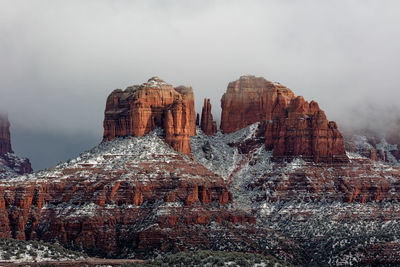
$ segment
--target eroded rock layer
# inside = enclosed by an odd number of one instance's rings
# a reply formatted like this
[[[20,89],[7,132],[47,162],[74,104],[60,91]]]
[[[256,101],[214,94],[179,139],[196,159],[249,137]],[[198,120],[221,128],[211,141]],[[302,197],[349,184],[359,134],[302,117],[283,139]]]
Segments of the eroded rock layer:
[[[232,133],[249,125],[256,122],[262,122],[260,129],[263,133],[265,137],[265,145],[268,150],[273,149],[275,160],[281,160],[301,156],[305,159],[317,162],[346,162],[348,159],[345,153],[343,137],[339,131],[335,122],[328,121],[324,113],[319,107],[317,103],[313,101],[309,103],[300,96],[298,97],[289,89],[277,83],[273,83],[262,78],[251,76],[242,76],[239,80],[229,83],[227,91],[223,96],[221,102],[222,109],[221,130],[225,133]]]
[[[190,154],[189,136],[195,135],[195,122],[194,97],[192,88],[182,86],[175,88],[156,77],[152,77],[148,82],[141,85],[129,87],[123,91],[119,89],[113,91],[107,99],[105,112],[103,140],[111,140],[116,137],[135,136],[143,136],[158,127],[165,129],[165,141],[176,150],[186,154]]]
[[[212,242],[204,235],[209,229],[207,225],[213,224],[220,225],[231,222],[250,225],[255,222],[254,218],[242,212],[237,213],[226,210],[225,205],[232,202],[232,196],[222,178],[209,171],[205,167],[190,160],[175,152],[156,135],[152,134],[142,137],[128,138],[104,142],[94,149],[67,163],[62,164],[49,171],[44,171],[27,176],[0,181],[0,238],[37,239],[52,241],[56,240],[68,246],[112,254],[125,255],[129,252],[143,253],[155,250],[169,251],[175,249],[180,250],[194,246],[202,246],[210,248]]]
[[[201,128],[203,132],[207,135],[212,135],[216,134],[217,130],[217,126],[215,120],[214,122],[213,117],[211,111],[211,106],[210,99],[205,98],[204,100],[204,104],[202,109],[201,124]]]
[[[279,84],[268,81],[261,77],[249,76],[241,76],[240,79],[229,83],[226,93],[222,96],[221,103],[222,110],[221,119],[221,124],[220,128],[223,133],[231,133],[242,129],[251,124],[262,121],[267,121],[280,114],[286,107],[296,96],[291,90]]]

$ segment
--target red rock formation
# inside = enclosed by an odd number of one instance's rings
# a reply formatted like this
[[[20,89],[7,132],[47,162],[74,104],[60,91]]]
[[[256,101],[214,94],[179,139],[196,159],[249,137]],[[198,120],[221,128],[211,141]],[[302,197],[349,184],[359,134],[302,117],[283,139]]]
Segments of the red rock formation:
[[[10,129],[10,124],[8,120],[8,116],[4,114],[0,114],[0,155],[3,155],[7,153],[12,153],[11,143],[10,136],[10,132],[9,127]]]
[[[348,135],[344,137],[345,141],[345,149],[347,152],[359,154],[360,156],[368,158],[374,161],[382,160],[383,161],[380,157],[382,151],[377,151],[376,149],[376,145],[375,140],[369,140],[365,137],[364,141],[359,143],[358,147],[354,139],[355,137],[359,139],[364,137],[359,135],[351,136]]]
[[[5,168],[0,168],[0,173],[0,178],[5,178],[11,175],[18,174],[32,173],[32,168],[29,159],[23,158],[18,157],[13,153],[11,145],[10,130],[9,131],[10,125],[7,115],[0,114],[0,166],[3,165],[9,168],[10,172],[3,169]]]
[[[328,121],[324,113],[319,107],[317,103],[313,101],[309,103],[305,101],[302,97],[297,97],[292,101],[282,113],[266,123],[265,136],[266,137],[265,144],[267,149],[273,149],[273,154],[275,159],[300,156],[315,162],[344,162],[348,161],[345,151],[343,138],[337,127],[336,123]]]
[[[190,154],[189,136],[195,135],[195,122],[194,97],[192,88],[182,86],[174,88],[155,76],[147,82],[139,86],[128,87],[125,91],[118,89],[113,91],[110,95],[107,100],[105,112],[103,140],[111,140],[116,137],[135,136],[143,136],[158,127],[162,128],[167,127],[166,131],[166,142],[175,149],[185,154]]]
[[[293,92],[282,85],[265,80],[264,78],[251,76],[242,76],[239,80],[229,83],[226,93],[223,96],[221,100],[222,113],[221,118],[221,131],[225,133],[231,133],[239,130],[253,123],[270,120],[276,114],[280,114],[282,110],[284,110],[289,102],[296,97]]]
[[[242,76],[239,80],[229,83],[228,88],[221,101],[222,111],[221,130],[226,133],[230,133],[238,130],[256,122],[262,122],[261,129],[264,133],[265,139],[265,145],[267,149],[273,149],[273,155],[276,160],[300,156],[306,159],[316,162],[344,162],[348,161],[345,151],[343,138],[337,127],[336,123],[328,121],[324,113],[315,101],[307,102],[300,96],[298,98],[291,90],[279,84],[270,82],[262,78],[251,76]]]
[[[201,124],[201,128],[203,132],[207,135],[215,135],[217,131],[217,127],[216,123],[213,119],[212,113],[211,112],[211,108],[210,99],[205,98],[204,100],[204,104],[202,109]]]

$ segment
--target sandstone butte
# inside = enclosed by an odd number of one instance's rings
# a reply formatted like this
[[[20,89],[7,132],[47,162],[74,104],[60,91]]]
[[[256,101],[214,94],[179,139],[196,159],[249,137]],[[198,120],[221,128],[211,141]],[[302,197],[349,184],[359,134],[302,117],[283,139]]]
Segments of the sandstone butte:
[[[204,100],[204,104],[202,109],[201,124],[201,128],[203,132],[207,135],[215,135],[217,131],[217,125],[213,118],[211,111],[211,106],[210,99],[206,98]]]
[[[134,136],[138,137],[146,134],[158,127],[164,128],[165,133],[165,141],[177,151],[181,151],[184,154],[190,154],[190,136],[195,135],[196,122],[194,104],[194,96],[192,88],[181,86],[174,88],[157,77],[153,77],[146,83],[129,87],[123,91],[120,89],[115,90],[108,96],[105,111],[103,140],[111,140],[117,137]]]
[[[249,76],[243,76],[238,80],[229,83],[227,90],[221,100],[222,111],[220,128],[223,133],[231,133],[257,122],[261,122],[260,129],[260,134],[264,135],[266,149],[272,150],[275,161],[293,157],[300,156],[307,160],[327,163],[348,161],[345,151],[343,138],[335,122],[328,121],[324,113],[315,101],[307,102],[300,96],[296,96],[291,90],[280,84],[271,82],[261,77]]]
[[[15,173],[19,174],[32,173],[32,168],[29,160],[25,158],[20,158],[15,155],[12,149],[11,143],[10,128],[10,123],[6,114],[0,114],[0,164],[3,164],[12,169]],[[1,178],[1,172],[0,175]]]

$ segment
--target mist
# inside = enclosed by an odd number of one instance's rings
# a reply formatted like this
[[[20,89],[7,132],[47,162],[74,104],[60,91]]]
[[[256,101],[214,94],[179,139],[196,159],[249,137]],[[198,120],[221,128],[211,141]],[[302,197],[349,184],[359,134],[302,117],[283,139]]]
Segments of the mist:
[[[316,100],[329,119],[337,121],[340,128],[374,128],[381,131],[399,114],[400,30],[400,1],[372,1],[368,0],[334,1],[309,0],[297,1],[282,0],[270,1],[181,1],[175,0],[145,1],[103,0],[70,1],[48,0],[36,1],[0,0],[0,109],[7,110],[11,124],[12,146],[17,155],[29,157],[35,170],[52,166],[98,144],[102,136],[102,123],[106,98],[112,90],[142,83],[152,76],[158,76],[174,86],[183,85],[193,86],[196,99],[196,111],[200,112],[204,96],[211,98],[214,117],[220,118],[220,100],[229,82],[237,79],[242,75],[251,74],[282,83],[307,100]]]

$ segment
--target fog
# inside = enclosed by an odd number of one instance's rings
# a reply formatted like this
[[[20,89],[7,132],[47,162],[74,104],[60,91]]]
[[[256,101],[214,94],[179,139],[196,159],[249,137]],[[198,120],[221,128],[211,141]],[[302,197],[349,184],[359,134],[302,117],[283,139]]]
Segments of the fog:
[[[11,124],[12,144],[17,155],[29,157],[35,170],[50,167],[58,162],[75,156],[100,142],[102,135],[102,123],[106,97],[114,89],[142,83],[152,76],[158,76],[173,85],[191,85],[195,91],[196,110],[200,112],[203,97],[211,98],[214,117],[220,118],[220,99],[228,83],[245,74],[251,74],[282,83],[307,100],[316,100],[331,120],[336,120],[341,128],[355,128],[370,127],[383,130],[390,120],[397,118],[400,92],[398,84],[400,68],[400,2],[395,0],[375,1],[361,0],[325,1],[321,0],[231,1],[180,1],[176,0],[144,1],[59,0],[37,1],[0,0],[0,108],[8,112]]]

